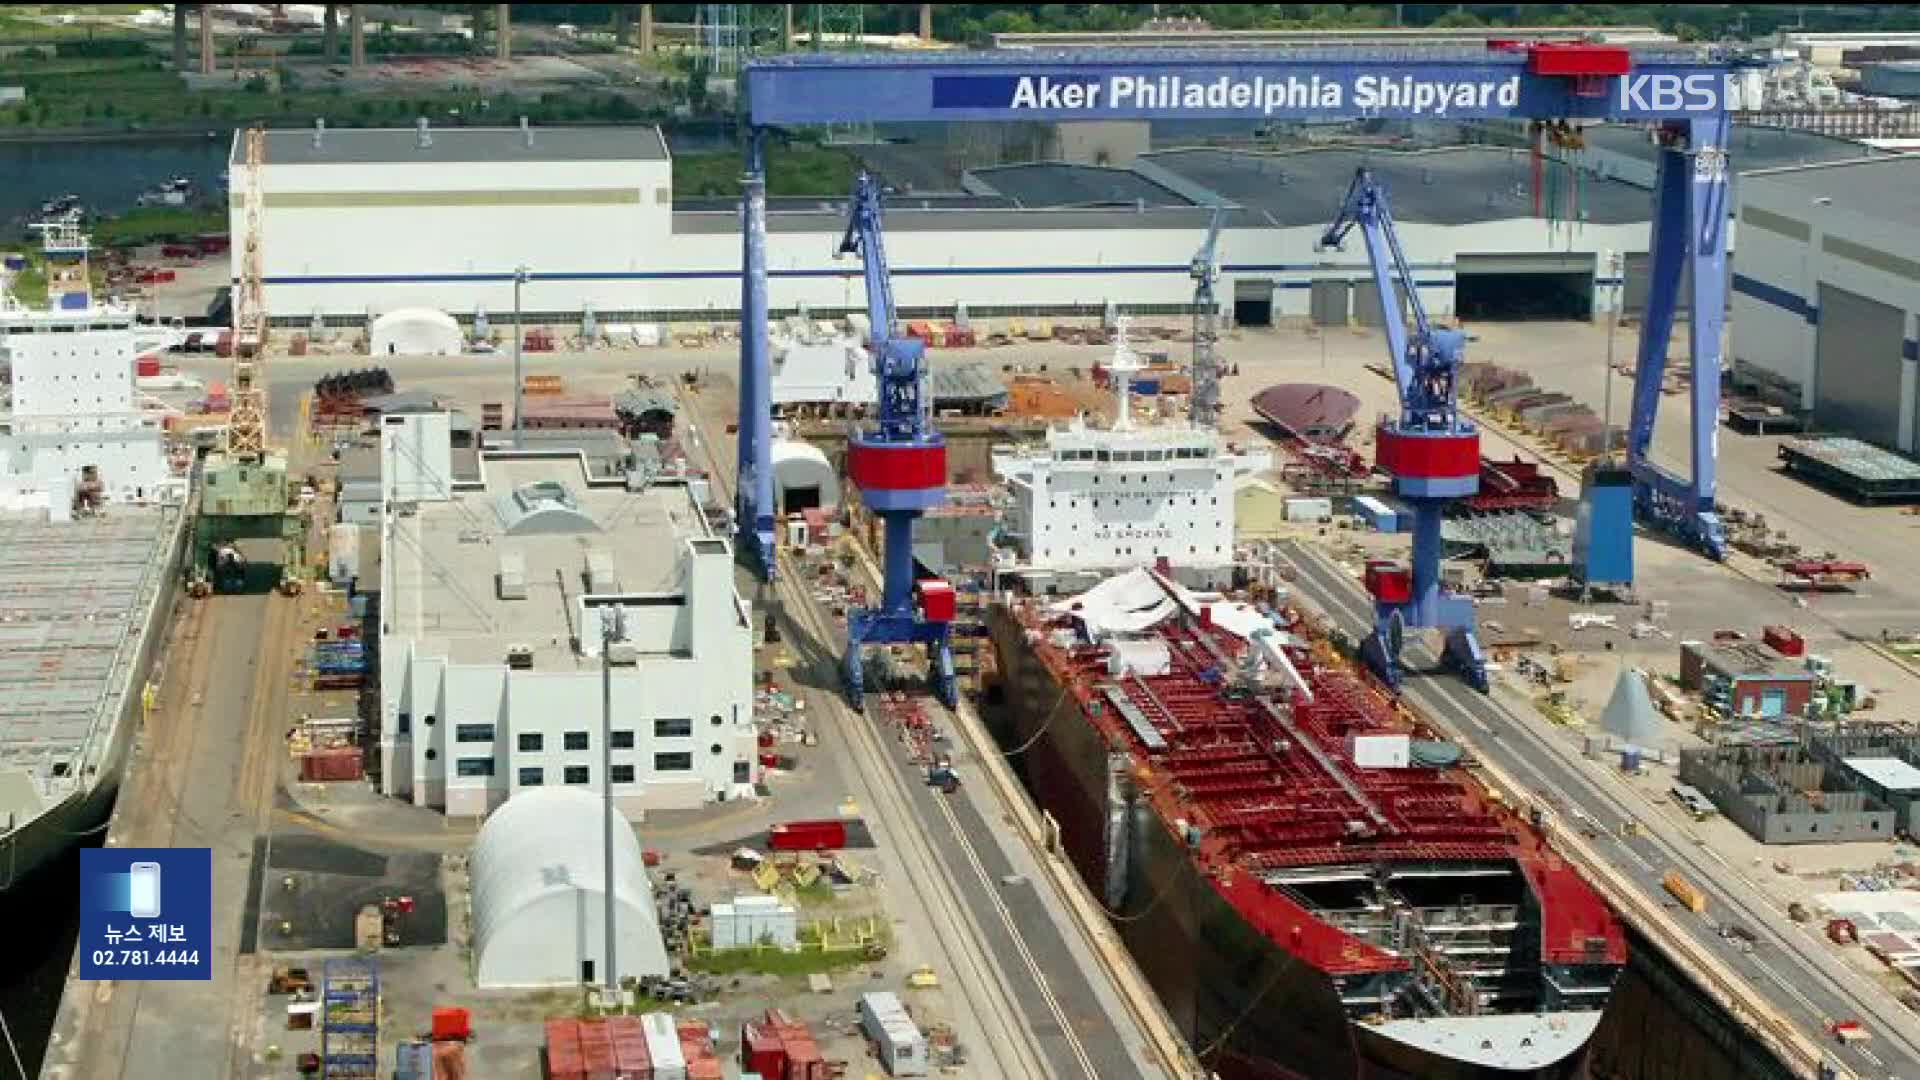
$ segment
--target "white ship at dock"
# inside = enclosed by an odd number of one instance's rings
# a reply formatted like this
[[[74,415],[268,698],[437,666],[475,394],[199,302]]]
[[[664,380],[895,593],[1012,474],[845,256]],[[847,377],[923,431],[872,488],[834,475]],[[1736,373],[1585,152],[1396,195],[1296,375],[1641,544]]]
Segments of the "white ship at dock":
[[[1043,445],[993,447],[992,467],[1013,495],[999,535],[1005,545],[995,569],[1001,582],[1038,593],[1079,592],[1114,573],[1137,567],[1158,567],[1191,588],[1218,588],[1230,580],[1234,553],[1234,495],[1237,479],[1272,467],[1271,454],[1264,449],[1243,449],[1224,440],[1218,431],[1182,420],[1139,421],[1133,415],[1131,387],[1134,373],[1144,368],[1128,343],[1129,319],[1120,319],[1109,369],[1116,396],[1116,417],[1110,426],[1096,427],[1083,416],[1049,430]]]
[[[104,823],[125,767],[129,742],[148,703],[147,673],[177,591],[189,484],[179,459],[170,458],[161,419],[139,408],[136,386],[136,324],[131,307],[94,297],[89,280],[87,240],[72,217],[39,228],[48,281],[48,306],[26,307],[7,290],[0,297],[0,361],[6,379],[6,409],[0,413],[0,890],[16,886]]]

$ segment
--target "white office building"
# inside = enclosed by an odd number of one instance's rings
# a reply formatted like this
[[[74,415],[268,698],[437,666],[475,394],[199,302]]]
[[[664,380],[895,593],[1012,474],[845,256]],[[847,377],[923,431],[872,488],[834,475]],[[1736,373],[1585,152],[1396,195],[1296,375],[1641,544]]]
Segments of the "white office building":
[[[445,413],[387,416],[382,429],[382,517],[381,758],[385,793],[462,817],[480,817],[525,789],[564,785],[598,793],[610,781],[616,804],[631,817],[649,809],[681,809],[752,794],[756,773],[751,691],[753,641],[749,609],[736,591],[731,546],[708,531],[700,508],[684,484],[631,485],[620,478],[593,478],[580,452],[482,452],[476,481],[453,479]],[[603,721],[602,653],[611,631],[612,721]],[[611,776],[602,771],[603,738],[611,745]]]

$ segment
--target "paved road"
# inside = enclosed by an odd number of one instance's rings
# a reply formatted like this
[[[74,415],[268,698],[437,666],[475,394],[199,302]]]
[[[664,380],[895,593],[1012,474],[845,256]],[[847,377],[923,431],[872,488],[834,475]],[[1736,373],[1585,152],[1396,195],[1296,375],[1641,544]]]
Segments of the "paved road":
[[[70,977],[41,1075],[44,1080],[130,1080],[163,1068],[172,1075],[213,1078],[233,1075],[245,1063],[255,994],[265,983],[252,952],[243,899],[257,882],[253,851],[270,807],[281,729],[272,707],[276,684],[284,684],[294,606],[279,596],[243,595],[191,601],[170,648],[161,699],[137,744],[108,838],[114,846],[209,846],[213,852],[213,978],[200,983],[82,982]]]
[[[1857,1017],[1874,1033],[1872,1043],[1856,1048],[1834,1047],[1833,1054],[1862,1077],[1920,1078],[1920,1022],[1893,997],[1828,953],[1831,947],[1811,929],[1794,924],[1764,900],[1739,872],[1623,783],[1590,767],[1575,751],[1496,699],[1479,695],[1448,674],[1409,675],[1405,695],[1440,726],[1453,731],[1522,782],[1592,816],[1605,835],[1596,847],[1608,861],[1659,903],[1668,901],[1660,879],[1673,868],[1704,889],[1709,899],[1703,917],[1676,910],[1675,919],[1702,946],[1743,977],[1816,1042],[1833,1044],[1823,1027],[1828,1018]],[[1306,544],[1288,543],[1285,552],[1296,571],[1295,588],[1349,632],[1363,634],[1371,625],[1370,609],[1360,584]],[[1759,940],[1749,951],[1720,936],[1721,925],[1746,926]],[[1643,823],[1640,836],[1622,839],[1611,827],[1630,818]],[[1409,644],[1410,663],[1431,668],[1434,659],[1424,645]]]

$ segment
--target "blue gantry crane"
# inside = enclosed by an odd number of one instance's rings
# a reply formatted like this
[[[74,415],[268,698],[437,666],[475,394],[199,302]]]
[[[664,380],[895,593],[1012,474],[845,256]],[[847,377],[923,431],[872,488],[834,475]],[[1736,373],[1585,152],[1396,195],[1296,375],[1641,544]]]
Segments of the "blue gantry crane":
[[[1442,515],[1450,502],[1477,492],[1480,463],[1478,429],[1456,407],[1456,379],[1465,344],[1464,332],[1431,324],[1395,230],[1386,190],[1364,166],[1357,171],[1339,211],[1321,239],[1322,248],[1337,248],[1357,224],[1363,235],[1380,305],[1400,407],[1398,416],[1383,421],[1376,429],[1376,466],[1390,477],[1396,492],[1411,508],[1414,520],[1411,566],[1388,560],[1369,561],[1364,579],[1374,603],[1375,626],[1362,648],[1363,657],[1388,686],[1399,687],[1399,655],[1405,629],[1435,628],[1445,632],[1444,659],[1478,690],[1487,691],[1485,660],[1476,635],[1472,599],[1444,590],[1440,581]],[[1396,299],[1395,279],[1404,284],[1412,321],[1410,331]]]
[[[853,434],[847,452],[847,471],[866,505],[884,521],[884,579],[879,606],[855,608],[849,612],[843,675],[847,698],[858,707],[864,692],[864,648],[871,645],[918,644],[926,646],[933,692],[950,708],[957,703],[957,688],[948,637],[956,600],[950,584],[937,578],[917,579],[913,547],[914,523],[921,514],[945,500],[946,450],[944,439],[932,424],[932,397],[927,381],[924,341],[902,335],[897,325],[882,231],[880,190],[873,178],[863,171],[855,181],[847,228],[837,254],[858,254],[862,259],[870,322],[869,347],[878,385],[877,426]]]
[[[1192,422],[1198,427],[1216,428],[1221,408],[1218,358],[1214,347],[1218,337],[1219,313],[1213,287],[1218,277],[1218,242],[1227,211],[1226,207],[1215,205],[1203,241],[1191,261],[1190,274],[1195,284],[1193,299],[1193,325],[1192,386],[1189,405]]]

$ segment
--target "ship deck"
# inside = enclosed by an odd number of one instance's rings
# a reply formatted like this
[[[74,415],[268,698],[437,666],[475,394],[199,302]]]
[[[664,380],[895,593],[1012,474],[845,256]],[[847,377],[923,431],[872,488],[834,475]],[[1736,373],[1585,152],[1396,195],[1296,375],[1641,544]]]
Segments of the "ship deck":
[[[87,782],[85,765],[96,765],[124,710],[146,632],[146,614],[160,589],[174,586],[167,565],[181,509],[115,505],[104,516],[50,524],[44,512],[0,513],[0,823],[9,815],[16,829]]]
[[[1022,613],[1038,656],[1111,746],[1131,752],[1134,782],[1169,828],[1187,827],[1192,854],[1254,923],[1291,936],[1293,946],[1329,971],[1382,970],[1404,962],[1322,923],[1303,932],[1293,914],[1312,905],[1287,900],[1290,884],[1356,868],[1396,864],[1396,873],[1469,873],[1498,866],[1519,869],[1542,902],[1545,958],[1591,961],[1598,939],[1606,955],[1624,962],[1624,936],[1604,903],[1528,822],[1496,800],[1462,768],[1382,768],[1357,766],[1348,741],[1355,736],[1406,735],[1415,740],[1438,740],[1439,736],[1334,655],[1320,630],[1295,613],[1284,645],[1305,691],[1288,686],[1270,666],[1262,676],[1248,676],[1250,643],[1194,609],[1111,643],[1090,644],[1067,632],[1073,616],[1053,617],[1035,605]]]

